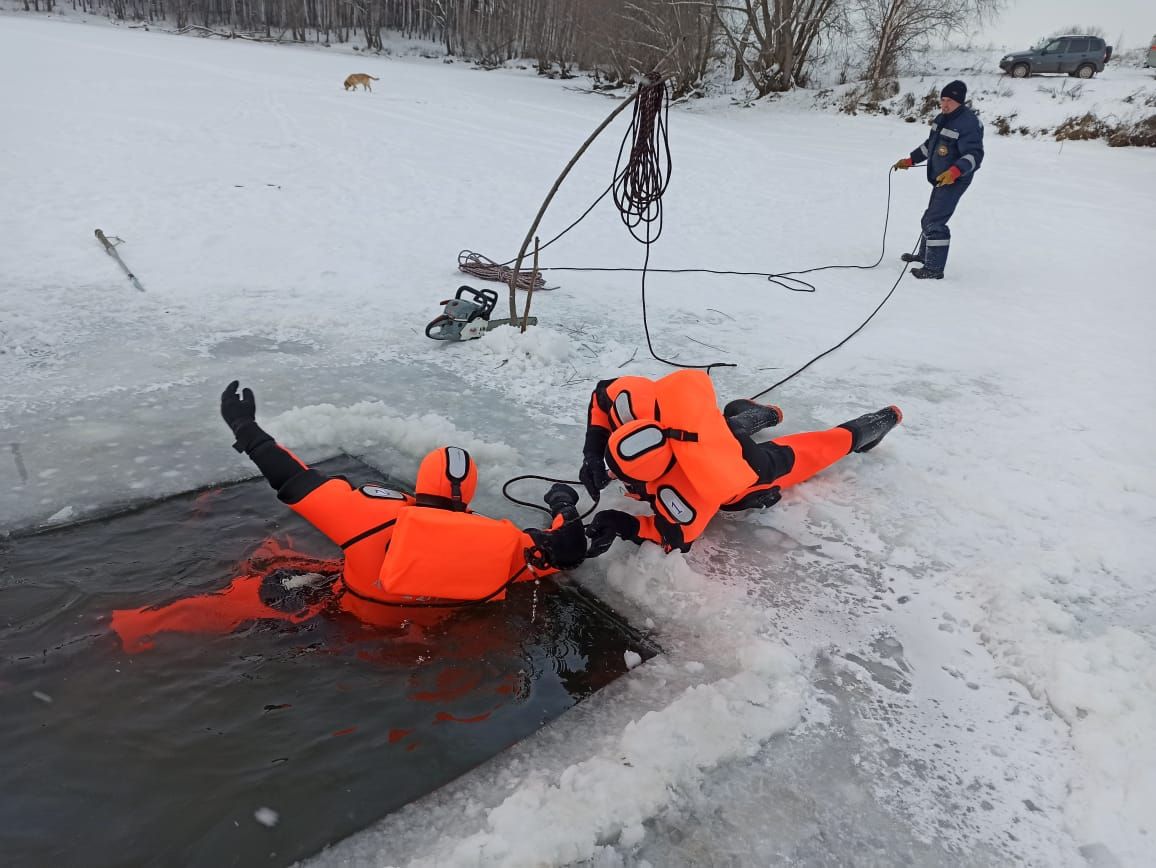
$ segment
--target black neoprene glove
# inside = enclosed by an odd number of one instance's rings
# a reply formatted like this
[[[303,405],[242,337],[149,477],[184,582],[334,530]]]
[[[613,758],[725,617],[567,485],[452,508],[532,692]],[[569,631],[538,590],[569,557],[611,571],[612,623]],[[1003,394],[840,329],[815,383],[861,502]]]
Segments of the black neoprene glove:
[[[583,446],[583,461],[579,474],[579,479],[593,500],[598,500],[600,491],[608,485],[610,480],[605,464],[604,457],[610,431],[591,424],[587,429]]]
[[[221,416],[237,438],[232,447],[239,452],[248,453],[264,442],[273,440],[270,436],[255,423],[256,408],[254,395],[251,389],[246,388],[238,394],[239,381],[233,380],[221,394]]]
[[[609,484],[610,480],[603,458],[599,455],[585,455],[579,474],[579,479],[586,489],[592,499],[597,500],[601,490]]]
[[[535,566],[568,569],[579,566],[585,560],[587,543],[581,518],[576,508],[578,494],[572,487],[563,483],[555,483],[542,498],[556,520],[553,528],[545,530],[534,528],[527,530],[538,551],[532,553],[531,562]]]
[[[554,483],[544,496],[543,500],[550,509],[552,515],[556,516],[563,512],[567,507],[574,508],[578,501],[578,493],[570,486],[564,483]]]
[[[586,529],[586,534],[590,539],[587,556],[596,557],[604,553],[609,549],[616,538],[637,539],[640,526],[638,518],[628,513],[619,510],[607,509],[596,514]]]
[[[221,394],[221,416],[235,435],[245,423],[255,421],[256,408],[254,395],[251,389],[245,388],[242,393],[238,394],[239,381],[233,380]]]
[[[528,532],[543,557],[535,561],[535,565],[560,569],[571,569],[580,565],[586,557],[587,543],[581,520],[573,507],[568,507],[562,514],[566,519],[561,526],[553,530],[529,529]],[[572,518],[565,516],[570,512],[574,513]]]

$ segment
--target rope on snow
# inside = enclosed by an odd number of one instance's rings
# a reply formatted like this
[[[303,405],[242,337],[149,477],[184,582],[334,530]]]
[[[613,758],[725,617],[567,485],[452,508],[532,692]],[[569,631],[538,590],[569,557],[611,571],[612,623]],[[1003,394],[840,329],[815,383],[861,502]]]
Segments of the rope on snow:
[[[459,253],[458,262],[459,270],[483,280],[499,282],[509,286],[515,270],[503,264],[497,263],[481,254],[468,250],[463,250]],[[529,272],[519,272],[516,287],[523,290],[529,290],[532,285],[535,290],[547,290],[544,278],[538,273],[536,281],[532,282],[533,274]]]

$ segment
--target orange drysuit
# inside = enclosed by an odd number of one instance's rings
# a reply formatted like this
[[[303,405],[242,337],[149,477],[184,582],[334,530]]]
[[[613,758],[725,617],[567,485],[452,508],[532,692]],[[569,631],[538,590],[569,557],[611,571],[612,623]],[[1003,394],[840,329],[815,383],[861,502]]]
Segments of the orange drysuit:
[[[856,426],[867,416],[828,430],[795,434],[759,443],[730,424],[719,409],[711,380],[703,370],[681,370],[655,381],[640,377],[626,377],[600,382],[591,396],[584,452],[584,474],[591,464],[605,462],[626,487],[628,494],[650,504],[654,515],[637,517],[637,532],[626,537],[636,542],[650,540],[670,549],[688,550],[717,512],[767,505],[777,500],[778,491],[807,479],[862,445],[857,442]]]
[[[150,637],[159,631],[227,632],[248,621],[269,619],[301,622],[330,607],[353,614],[364,623],[391,627],[402,621],[431,622],[452,609],[502,598],[511,583],[538,578],[581,563],[587,549],[581,521],[574,507],[578,495],[566,486],[556,486],[545,496],[554,520],[550,530],[520,529],[507,520],[491,519],[471,512],[468,506],[477,486],[477,468],[466,450],[451,446],[431,451],[420,464],[414,496],[377,483],[355,486],[343,477],[327,477],[298,459],[256,424],[254,394],[233,381],[221,395],[221,414],[236,437],[234,448],[249,455],[282,501],[341,547],[344,556],[333,580],[306,605],[287,612],[263,599],[263,571],[246,570],[221,592],[181,600],[164,607],[117,611],[112,623],[127,648],[149,647]]]
[[[222,634],[253,620],[307,621],[329,608],[350,613],[365,623],[388,628],[405,621],[428,627],[460,606],[502,599],[509,584],[558,572],[542,545],[550,549],[549,531],[522,531],[507,520],[495,520],[469,512],[466,505],[476,489],[477,472],[467,452],[454,446],[432,451],[419,468],[416,497],[376,483],[355,487],[343,477],[328,477],[307,466],[270,438],[256,448],[254,458],[282,499],[341,548],[345,558],[327,561],[301,556],[268,540],[241,568],[237,577],[222,591],[181,599],[165,606],[114,611],[111,624],[128,652],[150,648],[153,636],[161,632]],[[283,608],[264,598],[271,563],[279,570],[332,576],[296,607]],[[560,513],[554,519],[554,529],[560,529],[567,519]]]

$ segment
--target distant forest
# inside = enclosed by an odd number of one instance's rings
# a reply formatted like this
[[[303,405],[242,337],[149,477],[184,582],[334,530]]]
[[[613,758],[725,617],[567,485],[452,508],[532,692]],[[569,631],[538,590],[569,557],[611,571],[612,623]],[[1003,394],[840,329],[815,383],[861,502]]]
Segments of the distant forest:
[[[1004,0],[68,0],[74,9],[121,20],[163,24],[222,37],[328,43],[359,43],[369,52],[383,49],[382,35],[390,32],[443,44],[447,52],[492,67],[518,58],[534,58],[541,74],[566,76],[582,70],[613,83],[628,81],[640,73],[658,71],[671,80],[676,94],[693,90],[702,80],[712,62],[726,63],[735,80],[746,79],[760,95],[808,84],[814,65],[839,47],[858,64],[850,76],[878,83],[894,78],[902,54],[934,37],[975,26],[977,20],[997,10]],[[24,0],[25,10],[53,9],[58,0]]]

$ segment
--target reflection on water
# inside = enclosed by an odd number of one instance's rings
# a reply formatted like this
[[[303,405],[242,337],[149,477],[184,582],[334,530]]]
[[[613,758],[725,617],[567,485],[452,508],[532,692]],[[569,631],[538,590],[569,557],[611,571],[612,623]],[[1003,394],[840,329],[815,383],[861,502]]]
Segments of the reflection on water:
[[[339,610],[328,593],[336,549],[275,501],[264,481],[257,481],[165,501],[127,515],[0,543],[0,715],[6,747],[0,757],[0,849],[6,865],[283,865],[312,853],[455,777],[529,734],[625,671],[625,650],[651,657],[655,649],[586,594],[548,582],[515,584],[506,601],[460,610],[398,610],[395,622],[369,626]],[[227,590],[231,605],[204,608],[190,619],[155,618]],[[141,630],[113,632],[111,612],[141,609]],[[322,468],[364,482],[375,474],[350,459]]]

